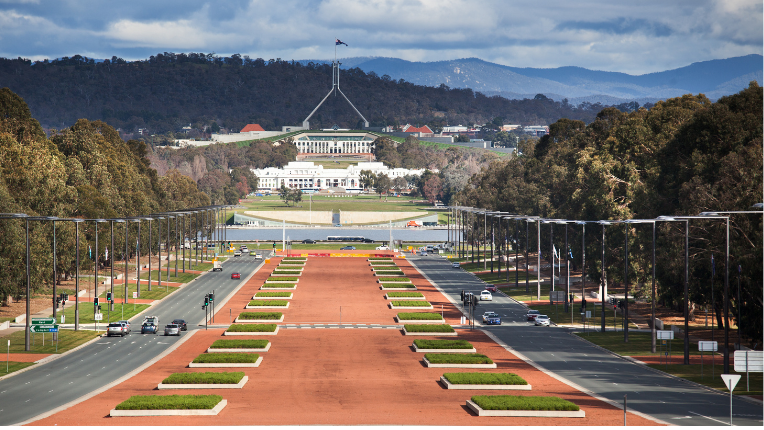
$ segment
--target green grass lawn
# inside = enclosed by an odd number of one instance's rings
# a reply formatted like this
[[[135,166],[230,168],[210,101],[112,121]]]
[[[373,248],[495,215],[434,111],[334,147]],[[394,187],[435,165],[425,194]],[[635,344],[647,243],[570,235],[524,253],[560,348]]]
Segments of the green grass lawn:
[[[620,355],[629,356],[656,356],[660,354],[659,352],[651,353],[651,334],[647,333],[629,332],[629,342],[625,344],[623,332],[607,332],[603,333],[597,332],[586,334],[580,333],[576,334],[586,340]],[[683,351],[683,338],[671,340],[671,344],[672,356],[682,355]],[[691,351],[697,351],[697,344],[691,346]],[[657,340],[658,344],[663,341]]]
[[[704,354],[703,361],[703,365],[699,364],[684,365],[680,364],[660,365],[649,365],[651,367],[676,376],[725,392],[729,392],[720,376],[723,372],[722,355],[716,355],[715,360],[715,365],[712,372],[712,365],[711,356]],[[730,374],[740,374],[741,378],[734,390],[733,393],[737,395],[762,395],[764,380],[761,373],[749,373],[749,381],[750,391],[746,390],[746,373],[735,372],[732,364],[730,367]]]
[[[571,324],[571,307],[569,307],[568,312],[564,312],[564,304],[561,303],[553,305],[549,304],[531,306],[530,309],[534,309],[544,314],[548,315],[553,322],[559,325]],[[601,327],[601,306],[594,306],[591,302],[587,302],[587,310],[592,312],[592,317],[586,321],[587,326],[596,327]],[[620,313],[614,318],[612,308],[606,307],[605,316],[606,328],[612,329],[614,322],[619,330],[622,328],[622,317]],[[580,312],[581,309],[580,302],[575,302],[572,307],[573,314],[572,317],[573,324],[582,324]],[[638,327],[631,322],[630,327],[635,329]]]
[[[384,197],[380,199],[378,194],[364,194],[351,197],[335,197],[313,196],[311,205],[308,195],[304,195],[302,201],[296,206],[292,205],[288,206],[277,196],[264,197],[258,201],[244,203],[245,209],[236,211],[306,211],[310,208],[315,211],[373,211],[396,212],[409,212],[422,211],[425,216],[432,206],[426,203],[411,203],[412,197],[387,197],[387,203]]]
[[[44,347],[43,344],[43,333],[34,334],[30,333],[30,343],[31,351],[25,351],[25,331],[16,331],[0,338],[0,343],[7,348],[7,341],[11,340],[10,349],[10,353],[46,353],[51,354],[56,353],[56,343],[51,341],[52,337],[52,333],[45,333]],[[82,330],[78,331],[70,330],[59,330],[58,353],[66,352],[96,337],[97,333],[93,331],[88,331]],[[2,370],[5,371],[5,366],[2,366]]]
[[[118,410],[139,410],[186,409],[212,409],[224,398],[219,395],[144,395],[140,396],[133,396],[119,404],[114,408]]]
[[[0,376],[4,376],[9,374],[31,366],[35,364],[34,362],[10,362],[4,363],[0,362]]]
[[[497,269],[492,273],[475,274],[478,278],[488,283],[497,284],[507,283],[507,272],[503,269],[500,276]],[[535,283],[537,278],[535,276],[527,274],[524,270],[520,270],[517,275],[521,288],[520,290],[523,294],[525,291],[525,284],[526,276],[530,282]],[[515,276],[516,276],[514,271],[509,271],[509,282],[514,288]],[[531,285],[531,287],[535,287],[535,285]]]
[[[152,281],[152,290],[148,292],[148,281],[141,282],[141,290],[139,298],[149,300],[159,300],[165,297],[177,289],[177,287],[168,286],[165,282],[160,286],[154,281]],[[114,290],[115,307],[117,302],[121,302],[124,295],[124,285],[115,285]],[[128,302],[132,301],[133,293],[137,291],[137,283],[133,282],[128,284],[128,290],[127,294]],[[105,301],[107,290],[105,290],[99,294],[99,298],[103,301]]]
[[[177,276],[175,276],[175,272],[174,267],[171,267],[170,270],[169,282],[187,283],[201,275],[190,273],[183,273],[181,268],[178,269]],[[152,269],[151,274],[151,279],[156,282],[159,278],[158,275],[158,271]],[[162,272],[162,276],[161,278],[163,282],[167,281],[168,279],[166,268]],[[141,273],[141,280],[149,280],[149,273]],[[156,284],[154,281],[152,284]]]
[[[104,303],[102,306],[103,321],[99,321],[99,330],[106,330],[107,324],[110,322],[129,319],[151,306],[147,304],[137,304],[127,303],[124,307],[124,314],[122,313],[123,307],[122,303],[114,303],[114,311],[108,312],[108,306]],[[91,324],[95,322],[94,317],[94,311],[92,303],[83,303],[80,304],[79,320],[80,324]],[[73,324],[75,320],[74,315],[75,311],[74,307],[67,307],[64,312],[66,324]],[[136,328],[140,331],[140,327],[135,323],[132,328],[134,333]],[[60,317],[61,313],[59,310],[57,319],[60,323]]]

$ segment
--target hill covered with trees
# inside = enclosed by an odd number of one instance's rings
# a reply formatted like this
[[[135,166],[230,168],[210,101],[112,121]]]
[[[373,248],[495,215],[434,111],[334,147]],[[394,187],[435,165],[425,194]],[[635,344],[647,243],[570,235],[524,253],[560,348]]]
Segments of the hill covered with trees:
[[[224,57],[198,53],[183,54],[162,53],[143,61],[128,62],[119,58],[98,62],[78,55],[51,61],[33,62],[23,59],[0,59],[0,87],[8,87],[26,101],[33,115],[44,127],[61,129],[72,125],[79,119],[99,120],[128,132],[147,127],[153,135],[174,132],[190,124],[198,128],[209,126],[214,133],[219,126],[236,131],[249,123],[259,123],[267,130],[280,130],[282,125],[299,125],[331,88],[332,65],[247,58],[236,55]],[[546,125],[564,117],[590,123],[604,106],[597,104],[572,105],[540,96],[532,99],[510,100],[497,96],[486,96],[468,89],[451,89],[446,86],[427,87],[353,68],[341,72],[340,87],[373,126],[402,125],[407,123],[430,126],[435,129],[451,124],[484,124],[499,116],[508,123],[526,125]],[[360,119],[341,97],[330,97],[310,121],[313,128],[328,128],[336,124],[343,128],[357,128]]]

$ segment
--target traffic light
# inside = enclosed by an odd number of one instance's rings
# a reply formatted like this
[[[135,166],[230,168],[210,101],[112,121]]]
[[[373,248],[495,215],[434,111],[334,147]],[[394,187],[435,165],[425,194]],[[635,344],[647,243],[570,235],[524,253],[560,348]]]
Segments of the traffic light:
[[[479,305],[479,301],[477,296],[473,294],[472,295],[472,303],[474,307],[477,307]]]
[[[213,293],[209,293],[208,295],[209,299],[209,301],[214,302],[214,295]]]
[[[464,302],[465,293],[464,290],[461,290],[460,297],[461,297],[461,301]]]
[[[204,306],[208,306],[209,304],[209,295],[205,295],[204,298]]]
[[[94,299],[94,305],[96,305],[96,307],[99,303],[99,299],[100,298],[96,297]]]
[[[102,312],[101,311],[101,307],[99,304],[97,307],[98,313]]]
[[[107,292],[107,294],[106,298],[108,302],[112,302],[113,301],[113,297],[111,292]]]
[[[618,300],[617,307],[618,305],[618,308],[622,309],[624,305],[622,300]]]

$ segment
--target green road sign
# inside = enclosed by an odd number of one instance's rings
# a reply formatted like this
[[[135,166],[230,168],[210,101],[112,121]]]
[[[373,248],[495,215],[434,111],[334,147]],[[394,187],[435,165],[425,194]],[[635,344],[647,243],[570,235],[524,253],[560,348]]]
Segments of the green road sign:
[[[31,324],[34,325],[48,325],[55,324],[55,318],[50,317],[52,318],[32,318],[31,320]]]
[[[54,324],[49,324],[45,325],[31,325],[30,328],[30,332],[33,333],[37,333],[58,332],[59,330],[59,326]]]

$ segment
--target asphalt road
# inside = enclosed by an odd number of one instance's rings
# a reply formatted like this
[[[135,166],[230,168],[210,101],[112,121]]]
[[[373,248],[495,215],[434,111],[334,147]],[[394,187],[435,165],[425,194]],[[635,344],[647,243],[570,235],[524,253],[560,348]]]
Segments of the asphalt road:
[[[128,374],[179,341],[180,337],[161,335],[165,324],[177,318],[184,319],[188,322],[188,330],[205,329],[198,324],[205,320],[205,311],[201,309],[205,293],[215,291],[215,300],[219,303],[261,266],[264,260],[255,260],[253,256],[232,257],[222,264],[223,271],[204,274],[148,310],[144,315],[158,315],[160,322],[160,335],[140,334],[140,326],[143,316],[137,316],[131,323],[132,334],[122,337],[105,337],[83,348],[48,363],[37,365],[27,371],[0,381],[0,425],[10,425],[24,422],[90,393]],[[215,322],[228,324],[228,319],[222,311]],[[231,279],[231,272],[241,272],[241,279]]]
[[[558,327],[537,327],[526,321],[525,316],[527,308],[502,294],[494,294],[492,302],[484,301],[477,307],[478,323],[483,312],[494,311],[502,316],[502,325],[482,327],[524,356],[542,367],[606,399],[622,404],[626,394],[628,409],[640,412],[674,425],[699,426],[728,425],[730,418],[730,395],[718,393],[658,372],[602,350],[570,334],[571,329]],[[484,283],[472,274],[452,267],[450,262],[439,256],[415,257],[408,259],[429,278],[461,308],[460,292],[464,290],[479,293],[483,288]],[[733,397],[733,425],[762,426],[762,405],[750,400]]]

